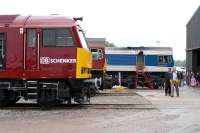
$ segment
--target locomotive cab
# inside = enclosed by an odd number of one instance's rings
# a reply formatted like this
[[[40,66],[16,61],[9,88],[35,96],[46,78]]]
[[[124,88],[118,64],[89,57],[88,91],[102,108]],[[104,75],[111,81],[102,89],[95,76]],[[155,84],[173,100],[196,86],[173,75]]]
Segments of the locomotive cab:
[[[105,87],[105,80],[106,64],[105,51],[105,47],[106,39],[104,38],[87,38],[87,39],[91,53],[92,53],[92,70],[91,68],[92,77],[99,81],[99,85],[98,89],[103,90]]]
[[[80,26],[73,19],[61,16],[30,16],[8,15],[0,15],[0,105],[5,105],[17,102],[22,96],[25,100],[30,99],[36,99],[39,104],[46,105],[68,101],[70,104],[72,99],[76,102],[82,103],[88,100],[90,96],[90,89],[91,83],[87,80],[91,78],[90,70],[92,67],[92,58],[86,42],[84,33]]]

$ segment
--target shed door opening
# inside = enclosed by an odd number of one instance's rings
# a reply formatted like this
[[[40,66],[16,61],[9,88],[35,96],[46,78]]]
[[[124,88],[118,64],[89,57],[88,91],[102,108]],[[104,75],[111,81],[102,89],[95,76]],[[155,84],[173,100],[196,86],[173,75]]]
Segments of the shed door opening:
[[[140,54],[137,55],[137,64],[144,64],[144,56],[142,51],[138,53]]]
[[[36,29],[28,29],[27,32],[27,36],[26,51],[26,69],[29,70],[36,70],[39,66],[38,61],[39,63],[38,55],[39,57],[39,32],[37,35]]]
[[[6,41],[6,34],[4,33],[0,33],[0,69],[5,69],[5,55]]]

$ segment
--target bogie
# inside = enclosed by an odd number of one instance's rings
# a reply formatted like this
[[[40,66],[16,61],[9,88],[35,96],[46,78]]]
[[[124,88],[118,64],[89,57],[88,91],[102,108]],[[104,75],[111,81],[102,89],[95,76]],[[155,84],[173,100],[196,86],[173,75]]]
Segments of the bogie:
[[[64,80],[56,81],[57,80],[32,81],[23,81],[19,82],[17,79],[16,82],[14,80],[10,81],[5,81],[11,85],[9,87],[0,89],[0,105],[2,106],[14,104],[22,97],[26,100],[36,100],[40,105],[44,106],[48,106],[67,102],[70,105],[73,98],[75,102],[81,103],[88,102],[91,96],[95,95],[96,94],[91,94],[90,90],[94,89],[90,84],[79,81],[78,82],[78,83],[76,81],[72,82],[71,83],[75,83],[80,84],[81,88],[74,88],[70,86],[74,86],[73,85],[69,82]],[[1,80],[0,84],[6,83],[2,81]],[[18,83],[22,83],[21,85]]]

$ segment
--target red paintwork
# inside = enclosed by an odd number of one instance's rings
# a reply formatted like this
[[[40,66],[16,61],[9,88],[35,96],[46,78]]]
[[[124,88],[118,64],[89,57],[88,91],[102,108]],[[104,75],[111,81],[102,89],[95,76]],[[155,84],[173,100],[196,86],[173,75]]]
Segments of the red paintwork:
[[[99,60],[97,60],[93,59],[92,66],[92,70],[94,70],[103,71],[103,70],[105,66],[106,61],[105,54],[105,41],[96,41],[95,38],[91,38],[93,39],[88,39],[88,45],[90,49],[95,48],[102,49],[103,53],[103,58]]]
[[[38,57],[46,57],[58,58],[77,59],[77,48],[78,47],[82,47],[80,40],[76,32],[76,23],[72,19],[64,17],[56,16],[47,16],[43,17],[35,16],[28,16],[6,15],[0,15],[0,32],[4,32],[7,34],[6,59],[6,69],[0,71],[0,79],[39,79],[43,78],[54,79],[59,79],[76,78],[76,63],[72,64],[38,64]],[[42,29],[47,27],[71,27],[73,37],[74,37],[77,47],[59,47],[42,47]],[[34,48],[27,48],[27,40],[26,36],[28,28],[32,28],[36,29],[36,33],[38,38],[37,39],[37,43]],[[20,28],[23,28],[24,33],[20,35]],[[26,57],[24,62],[24,53]],[[37,51],[39,48],[39,54]],[[24,68],[25,65],[25,70]]]

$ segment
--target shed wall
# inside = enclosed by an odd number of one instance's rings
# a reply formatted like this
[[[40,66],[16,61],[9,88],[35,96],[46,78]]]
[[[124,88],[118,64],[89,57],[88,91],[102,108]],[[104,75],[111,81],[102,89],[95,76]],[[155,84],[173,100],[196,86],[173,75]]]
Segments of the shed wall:
[[[187,25],[187,32],[186,49],[186,69],[187,71],[191,71],[197,73],[195,72],[200,72],[200,64],[198,60],[200,60],[200,29],[200,7],[199,7],[190,20]]]

